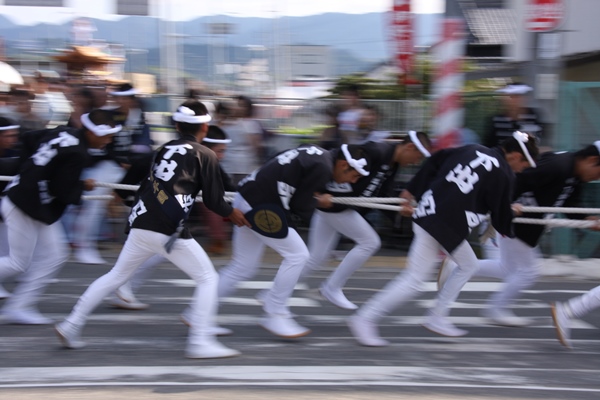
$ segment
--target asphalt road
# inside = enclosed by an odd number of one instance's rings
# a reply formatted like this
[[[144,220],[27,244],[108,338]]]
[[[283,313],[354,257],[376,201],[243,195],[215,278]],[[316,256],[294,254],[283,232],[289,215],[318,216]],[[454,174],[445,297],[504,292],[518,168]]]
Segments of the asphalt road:
[[[248,282],[232,297],[224,300],[220,308],[219,323],[234,330],[234,335],[220,339],[223,343],[242,352],[240,357],[217,360],[191,360],[184,358],[187,329],[179,320],[179,315],[189,301],[194,287],[184,274],[169,264],[162,264],[141,291],[139,298],[152,306],[144,311],[117,310],[105,303],[95,311],[84,331],[88,347],[78,350],[62,349],[50,326],[0,325],[0,399],[161,399],[366,399],[374,396],[380,399],[500,399],[600,399],[600,330],[600,312],[592,313],[577,324],[573,334],[575,349],[563,349],[555,337],[548,306],[550,301],[567,299],[598,285],[600,281],[592,278],[545,277],[518,302],[516,313],[533,319],[536,323],[526,328],[506,328],[491,326],[479,314],[488,295],[499,287],[499,283],[476,281],[467,284],[452,312],[452,321],[470,333],[461,339],[440,337],[422,328],[420,322],[435,293],[434,283],[428,284],[422,296],[399,309],[383,322],[381,333],[393,344],[386,348],[368,348],[357,346],[344,322],[349,313],[314,297],[304,284],[298,287],[290,304],[300,323],[312,328],[312,335],[296,340],[281,340],[256,325],[262,311],[253,295],[268,285],[276,270],[277,257],[268,257],[260,275]],[[93,280],[108,270],[109,266],[90,266],[69,262],[43,298],[40,308],[44,314],[58,321],[67,315],[80,295]],[[350,300],[361,304],[400,271],[401,259],[389,254],[359,271],[349,282],[345,292]],[[314,287],[326,274],[326,269],[308,283]],[[114,262],[117,251],[103,253],[110,262]],[[217,267],[225,264],[226,258],[214,259]]]

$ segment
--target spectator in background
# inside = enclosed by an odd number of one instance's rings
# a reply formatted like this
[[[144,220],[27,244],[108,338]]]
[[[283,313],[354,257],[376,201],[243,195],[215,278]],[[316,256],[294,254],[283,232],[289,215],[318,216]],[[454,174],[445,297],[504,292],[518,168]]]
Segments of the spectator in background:
[[[80,120],[81,115],[88,113],[93,109],[96,108],[95,105],[96,101],[94,93],[90,88],[86,87],[82,87],[75,90],[72,96],[71,102],[72,102],[73,109],[66,126],[78,128],[82,127]]]
[[[488,147],[493,147],[498,145],[507,138],[511,138],[515,131],[520,131],[528,133],[535,137],[539,143],[542,133],[542,128],[537,114],[535,110],[529,107],[525,106],[526,94],[533,90],[531,87],[522,83],[512,83],[501,89],[496,91],[502,95],[503,110],[498,114],[492,117],[489,123],[486,136],[484,137],[483,144]]]
[[[224,102],[219,100],[215,107],[215,112],[214,125],[218,126],[222,128],[227,122],[230,117],[231,119],[231,107]]]
[[[52,113],[51,106],[46,95],[49,88],[49,83],[47,79],[40,71],[36,71],[34,75],[33,80],[29,80],[30,87],[34,94],[34,98],[32,101],[32,112],[38,116],[44,122],[44,126],[50,121]]]
[[[108,100],[108,94],[106,85],[101,82],[97,82],[96,84],[91,84],[87,86],[94,94],[94,108],[105,108],[107,104]]]
[[[479,137],[475,131],[467,127],[464,127],[459,129],[459,138],[460,142],[457,145],[458,147],[471,144],[480,144],[480,140],[481,141]]]
[[[18,157],[18,152],[16,146],[19,140],[19,126],[15,123],[9,119],[4,117],[0,117],[0,158],[5,158]]]
[[[138,92],[130,83],[124,83],[109,93],[118,107],[114,110],[115,116],[115,121],[123,126],[123,134],[115,138],[114,149],[117,152],[123,163],[127,164],[132,155],[142,153],[146,153],[150,152],[152,143],[149,132],[149,128],[145,122],[142,104],[141,100],[136,96]]]
[[[256,169],[261,165],[261,160],[263,140],[263,130],[261,126],[254,118],[254,106],[250,98],[243,96],[237,97],[235,106],[232,115],[235,117],[229,121],[224,123],[221,127],[226,133],[231,140],[228,146],[228,155],[223,161],[223,167],[232,177],[234,183],[239,182],[242,178]]]
[[[358,135],[359,139],[364,138],[358,143],[375,142],[381,142],[390,137],[390,131],[381,131],[377,130],[381,116],[378,108],[372,105],[366,104],[364,108],[359,125],[359,130]]]
[[[327,105],[324,111],[327,127],[322,131],[319,145],[325,149],[330,150],[334,148],[338,148],[343,144],[347,144],[348,142],[346,137],[341,131],[338,118],[341,110],[339,104],[332,103]]]
[[[9,97],[7,106],[0,113],[1,115],[10,119],[20,126],[20,133],[22,134],[28,131],[43,129],[45,124],[40,118],[33,113],[32,108],[32,102],[35,97],[33,93],[27,90],[19,89],[14,89],[9,92]]]
[[[51,76],[47,78],[48,86],[46,93],[46,97],[51,111],[49,123],[49,127],[53,127],[66,124],[73,110],[71,103],[65,94],[68,93],[68,86],[66,80],[62,78],[54,71],[45,71]]]
[[[348,139],[348,143],[358,143],[357,133],[360,121],[363,111],[363,107],[361,103],[359,88],[357,85],[350,85],[341,93],[342,101],[342,110],[338,115],[339,128]]]

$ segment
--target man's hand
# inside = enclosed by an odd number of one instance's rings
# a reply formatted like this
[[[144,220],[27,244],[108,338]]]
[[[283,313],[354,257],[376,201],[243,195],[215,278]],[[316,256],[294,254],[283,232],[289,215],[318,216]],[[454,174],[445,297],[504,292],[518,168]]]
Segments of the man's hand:
[[[406,202],[402,203],[401,204],[401,208],[399,212],[401,216],[406,217],[410,217],[413,215],[414,211],[414,207],[416,206],[416,202],[413,195],[407,190],[406,189],[401,192],[399,197],[406,200]]]
[[[511,208],[515,217],[521,216],[523,213],[523,205],[519,203],[513,203],[511,206]]]
[[[251,227],[251,225],[247,220],[245,217],[243,212],[236,208],[234,208],[233,211],[228,217],[236,226],[240,227],[242,226]]]
[[[83,186],[85,191],[90,191],[95,189],[96,185],[96,180],[89,178],[84,180],[83,181]]]
[[[314,196],[317,201],[317,207],[320,208],[331,208],[333,205],[332,198],[334,197],[330,194],[327,194],[315,193]]]
[[[589,216],[585,218],[586,220],[595,221],[596,221],[596,225],[589,228],[591,230],[596,231],[600,231],[600,217],[598,216]]]

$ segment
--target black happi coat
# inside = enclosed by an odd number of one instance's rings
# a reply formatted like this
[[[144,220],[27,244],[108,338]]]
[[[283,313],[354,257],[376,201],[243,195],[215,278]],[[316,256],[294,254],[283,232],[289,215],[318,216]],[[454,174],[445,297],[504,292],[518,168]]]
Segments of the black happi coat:
[[[327,183],[326,188],[326,192],[334,196],[347,197],[369,197],[386,196],[398,169],[399,165],[395,163],[392,165],[396,144],[377,142],[367,142],[361,146],[369,157],[370,161],[369,170],[370,174],[366,177],[362,177],[355,183],[350,183],[338,184],[334,182]],[[324,212],[330,212],[337,213],[353,207],[341,204],[333,204],[332,208],[318,209]],[[331,151],[341,151],[338,149]]]
[[[186,219],[198,193],[202,190],[203,203],[211,210],[224,217],[230,215],[234,209],[224,200],[223,182],[217,158],[214,152],[199,143],[194,136],[186,135],[181,138],[166,143],[157,153],[152,166],[152,175],[143,181],[136,195],[136,200],[129,216],[129,227],[153,231],[167,235],[171,235],[176,232],[180,222],[180,215]],[[180,238],[192,238],[187,228],[180,233]],[[174,203],[175,209],[169,209]],[[154,179],[159,184],[152,184]]]
[[[419,202],[413,216],[413,221],[436,239],[448,252],[452,252],[468,235],[472,228],[478,225],[490,212],[492,225],[500,234],[513,237],[511,201],[515,176],[505,159],[503,151],[499,148],[492,149],[479,145],[468,145],[458,148],[441,150],[433,154],[408,184],[407,189]]]
[[[575,175],[575,157],[573,152],[563,152],[559,153],[544,153],[537,163],[537,167],[528,169],[517,175],[515,191],[516,202],[528,206],[559,207],[575,207],[579,205],[582,184]],[[524,224],[515,224],[515,236],[533,248],[537,245],[546,227],[542,225]],[[545,218],[552,217],[552,214],[534,213],[524,213],[523,218]],[[583,218],[582,214],[571,216],[577,218]]]
[[[60,126],[53,129],[27,132],[24,136],[19,173],[6,188],[7,194],[10,199],[19,209],[32,218],[49,225],[57,221],[62,215],[69,204],[79,204],[83,190],[83,182],[79,179],[83,170],[91,161],[83,131]]]
[[[269,160],[266,164],[242,180],[238,186],[238,191],[245,200],[253,207],[263,204],[272,204],[279,205],[285,211],[288,218],[288,223],[291,223],[290,213],[294,213],[308,222],[317,203],[314,197],[314,192],[324,192],[326,185],[332,178],[335,155],[317,146],[311,145],[306,145],[283,152]]]

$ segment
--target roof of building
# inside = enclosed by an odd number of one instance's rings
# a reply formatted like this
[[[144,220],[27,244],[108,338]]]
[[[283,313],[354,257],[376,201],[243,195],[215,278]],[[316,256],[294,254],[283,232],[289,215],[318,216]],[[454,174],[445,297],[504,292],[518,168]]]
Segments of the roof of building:
[[[481,9],[472,9],[466,11],[465,16],[468,28],[473,36],[472,44],[488,44],[492,45],[503,44],[511,44],[516,41],[517,23],[513,10],[507,9],[502,9],[485,8]]]
[[[455,13],[462,14],[466,22],[469,35],[468,43],[478,45],[501,45],[514,43],[516,40],[517,24],[517,17],[512,9],[506,8],[502,0],[447,0],[447,10],[450,9]]]

